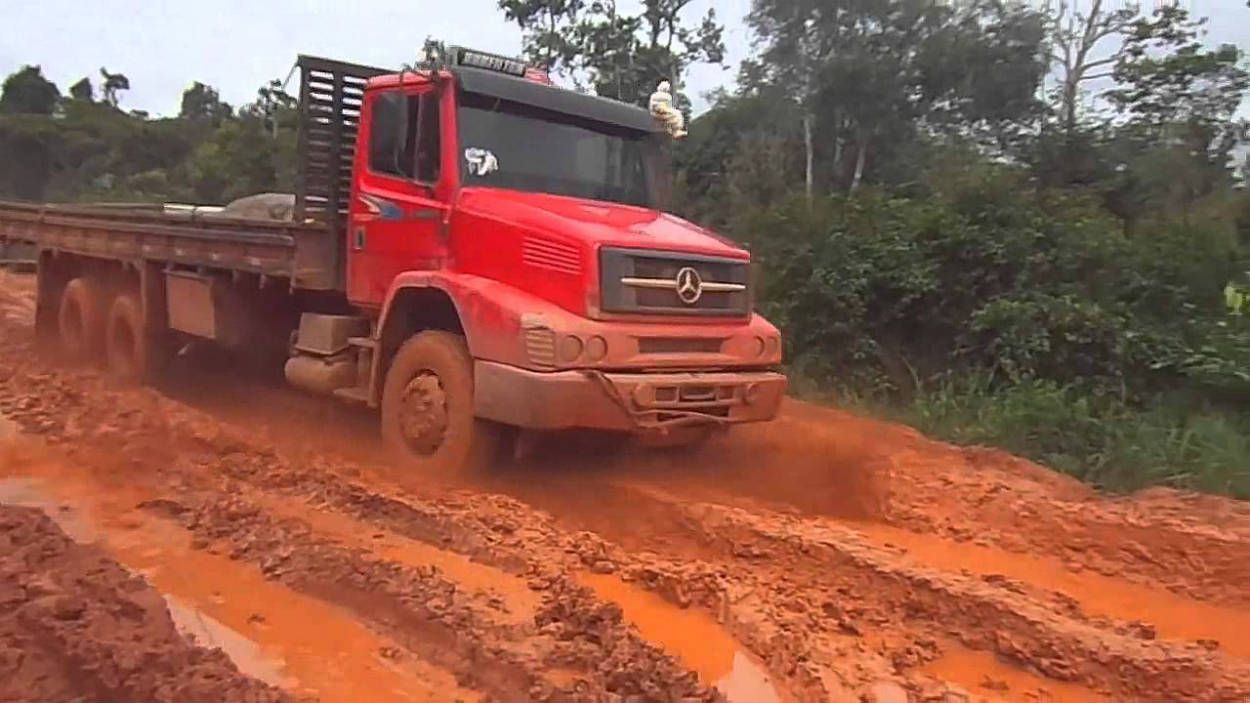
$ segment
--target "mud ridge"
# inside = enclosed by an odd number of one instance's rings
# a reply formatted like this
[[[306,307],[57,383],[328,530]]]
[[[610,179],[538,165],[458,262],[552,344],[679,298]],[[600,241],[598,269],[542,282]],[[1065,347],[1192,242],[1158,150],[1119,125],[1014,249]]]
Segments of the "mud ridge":
[[[341,604],[428,660],[475,680],[465,682],[487,690],[502,700],[526,697],[537,700],[601,699],[606,696],[644,696],[649,699],[707,701],[719,700],[715,691],[699,685],[696,676],[629,631],[616,608],[596,601],[589,593],[560,576],[531,579],[531,587],[544,593],[533,627],[517,630],[491,621],[488,605],[477,603],[433,567],[417,569],[375,558],[315,537],[309,529],[290,520],[275,520],[239,497],[226,500],[209,498],[182,504],[166,500],[149,503],[145,508],[173,519],[210,544],[223,543],[230,557],[254,562],[269,577],[315,597]],[[586,676],[569,688],[546,678],[545,671],[577,666]]]
[[[1078,681],[1117,695],[1199,701],[1244,699],[1250,692],[1250,666],[1198,645],[1138,638],[1099,628],[1073,611],[1061,612],[1013,590],[1007,584],[915,566],[867,543],[854,530],[781,516],[766,520],[738,509],[708,504],[683,505],[709,530],[729,542],[762,542],[792,565],[805,571],[818,570],[834,589],[860,602],[873,600],[896,617],[926,621],[973,648],[991,650],[1061,681]]]

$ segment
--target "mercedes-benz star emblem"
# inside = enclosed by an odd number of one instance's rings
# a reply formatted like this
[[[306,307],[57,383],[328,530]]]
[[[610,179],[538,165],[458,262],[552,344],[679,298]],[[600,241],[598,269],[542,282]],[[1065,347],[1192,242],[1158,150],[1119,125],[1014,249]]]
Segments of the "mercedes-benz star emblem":
[[[677,272],[675,281],[677,294],[680,300],[687,305],[693,305],[700,299],[702,292],[702,281],[697,271],[691,267],[683,267]]]

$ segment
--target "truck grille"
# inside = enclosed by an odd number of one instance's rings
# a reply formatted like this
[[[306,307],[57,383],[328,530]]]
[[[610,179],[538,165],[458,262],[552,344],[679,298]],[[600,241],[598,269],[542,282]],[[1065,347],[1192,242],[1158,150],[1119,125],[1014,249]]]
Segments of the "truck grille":
[[[723,315],[742,316],[750,313],[749,268],[747,262],[719,257],[631,249],[605,248],[600,251],[601,305],[605,312],[686,315]]]

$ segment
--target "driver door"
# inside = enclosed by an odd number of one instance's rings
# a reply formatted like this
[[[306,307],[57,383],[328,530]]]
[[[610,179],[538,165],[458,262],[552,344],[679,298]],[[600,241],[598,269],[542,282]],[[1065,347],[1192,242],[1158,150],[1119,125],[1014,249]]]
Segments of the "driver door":
[[[422,82],[367,91],[361,119],[366,141],[356,155],[356,174],[348,220],[347,291],[351,303],[372,307],[381,306],[394,277],[406,271],[440,267],[446,251],[442,233],[449,207],[436,196],[439,179],[441,138],[439,100],[433,84]]]

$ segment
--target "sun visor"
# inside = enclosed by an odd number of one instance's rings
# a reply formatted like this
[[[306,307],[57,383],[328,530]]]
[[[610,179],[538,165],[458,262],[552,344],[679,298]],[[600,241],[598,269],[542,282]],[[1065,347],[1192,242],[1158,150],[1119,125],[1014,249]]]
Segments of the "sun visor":
[[[461,66],[452,69],[461,90],[557,112],[642,132],[659,132],[662,128],[647,111],[639,107],[609,99],[587,95],[503,73]]]

